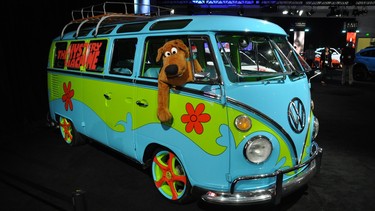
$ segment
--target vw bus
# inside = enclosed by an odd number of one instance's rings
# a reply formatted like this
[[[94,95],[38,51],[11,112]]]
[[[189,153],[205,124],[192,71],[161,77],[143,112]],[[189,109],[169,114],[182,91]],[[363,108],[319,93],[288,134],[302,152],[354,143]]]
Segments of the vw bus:
[[[207,203],[228,204],[280,203],[282,198],[303,186],[319,171],[322,151],[316,142],[319,126],[310,92],[310,83],[306,74],[309,67],[288,41],[284,30],[271,22],[245,17],[222,15],[207,15],[187,16],[170,14],[171,10],[155,6],[149,14],[130,14],[127,10],[129,4],[117,2],[84,8],[77,13],[73,11],[73,20],[63,27],[61,34],[52,41],[47,68],[50,119],[57,124],[66,143],[73,146],[83,142],[88,138],[115,150],[150,169],[155,188],[168,200],[178,203],[185,203],[198,196]],[[158,50],[166,41],[181,39],[189,49],[191,55],[185,62],[191,62],[194,80],[170,89],[169,109],[174,118],[169,122],[160,122],[157,117],[158,97],[158,77],[162,64],[156,60]],[[125,9],[123,13],[107,11],[107,4]],[[197,59],[203,71],[196,72],[192,59]],[[74,17],[78,13],[81,17]],[[175,48],[176,52],[182,49]]]

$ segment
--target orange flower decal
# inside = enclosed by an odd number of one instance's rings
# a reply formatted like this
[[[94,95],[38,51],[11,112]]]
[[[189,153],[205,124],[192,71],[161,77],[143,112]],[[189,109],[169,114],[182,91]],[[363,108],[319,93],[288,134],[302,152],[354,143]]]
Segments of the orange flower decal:
[[[71,111],[72,109],[73,111],[73,104],[71,99],[74,95],[74,91],[75,90],[71,89],[71,82],[69,81],[67,86],[65,82],[63,84],[63,89],[65,94],[63,94],[62,99],[63,102],[65,102],[65,110],[67,111],[69,107]]]
[[[204,129],[202,123],[208,122],[211,118],[209,114],[203,112],[205,108],[205,104],[201,103],[197,105],[196,110],[191,103],[187,103],[186,106],[186,110],[188,114],[185,114],[181,116],[181,122],[186,123],[185,130],[186,132],[190,133],[194,129],[197,134],[202,134]]]

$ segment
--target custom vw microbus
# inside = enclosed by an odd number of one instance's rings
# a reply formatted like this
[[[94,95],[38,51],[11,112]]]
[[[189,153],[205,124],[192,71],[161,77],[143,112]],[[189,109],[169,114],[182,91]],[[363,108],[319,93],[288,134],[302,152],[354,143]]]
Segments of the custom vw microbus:
[[[310,81],[306,74],[311,69],[288,42],[286,32],[279,26],[267,21],[246,17],[223,15],[204,15],[188,16],[171,14],[168,8],[152,6],[149,14],[128,14],[129,3],[107,2],[101,5],[85,8],[77,12],[72,12],[73,20],[63,27],[61,34],[52,41],[47,65],[49,109],[50,119],[57,124],[66,143],[73,146],[91,139],[119,152],[145,167],[149,168],[156,188],[164,198],[177,203],[185,203],[198,196],[206,202],[217,204],[230,204],[279,203],[283,197],[306,185],[319,170],[323,151],[316,142],[319,126],[310,92]],[[194,79],[180,86],[170,86],[168,105],[173,120],[162,123],[158,118],[158,76],[164,61],[157,59],[158,51],[167,41],[180,39],[187,47],[189,57],[183,62],[191,64]],[[169,52],[164,52],[163,57],[172,57],[183,49],[176,46]],[[106,9],[109,5],[124,9],[124,12],[110,12]],[[194,59],[199,63],[201,71],[197,71]]]

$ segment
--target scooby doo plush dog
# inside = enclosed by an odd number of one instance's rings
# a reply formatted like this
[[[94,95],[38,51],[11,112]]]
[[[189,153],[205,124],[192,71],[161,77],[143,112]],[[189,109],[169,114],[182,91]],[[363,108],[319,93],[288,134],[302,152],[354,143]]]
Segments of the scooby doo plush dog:
[[[163,65],[161,68],[158,78],[158,105],[157,116],[161,122],[167,122],[172,119],[172,115],[169,110],[169,93],[171,87],[180,86],[184,85],[184,84],[193,80],[193,74],[192,65],[190,61],[190,53],[189,49],[182,40],[178,39],[166,42],[163,46],[158,49],[158,54],[156,59],[157,63],[163,57]],[[195,72],[201,72],[202,68],[196,59],[193,60],[194,64]]]

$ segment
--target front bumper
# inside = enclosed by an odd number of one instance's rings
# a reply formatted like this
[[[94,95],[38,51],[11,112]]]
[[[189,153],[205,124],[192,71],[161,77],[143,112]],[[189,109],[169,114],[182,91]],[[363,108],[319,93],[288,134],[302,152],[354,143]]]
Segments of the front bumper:
[[[275,204],[280,204],[281,198],[293,192],[298,189],[304,185],[318,172],[320,168],[323,149],[319,148],[317,144],[315,144],[316,149],[310,159],[303,163],[297,165],[291,168],[283,170],[279,170],[273,173],[260,175],[237,177],[239,178],[234,179],[231,185],[230,192],[219,192],[209,191],[201,196],[202,200],[210,203],[219,204],[237,204],[235,205],[261,203],[272,202]],[[244,192],[234,192],[234,189],[237,183],[242,180],[252,180],[266,178],[270,177],[276,177],[276,182],[274,186],[269,188]],[[294,177],[283,183],[283,175],[292,171],[305,167],[308,166],[305,170]]]

